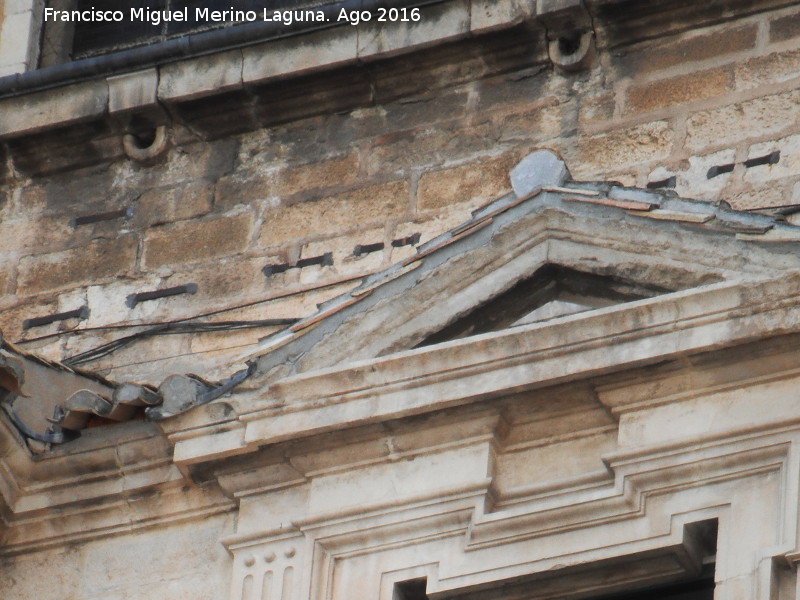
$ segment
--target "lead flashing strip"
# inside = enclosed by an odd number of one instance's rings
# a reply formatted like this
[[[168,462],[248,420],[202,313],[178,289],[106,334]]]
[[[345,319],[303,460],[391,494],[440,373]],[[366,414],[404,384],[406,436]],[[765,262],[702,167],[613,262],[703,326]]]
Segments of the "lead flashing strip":
[[[800,229],[774,228],[766,232],[760,234],[740,233],[736,233],[736,239],[751,242],[768,242],[772,243],[795,242],[800,242]]]
[[[588,203],[624,209],[631,211],[649,211],[660,206],[660,204],[655,202],[643,202],[632,200],[613,199],[606,197],[583,197],[567,195],[561,199],[569,202],[577,202]],[[574,190],[570,190],[569,194],[575,194]]]
[[[322,310],[315,315],[297,323],[288,329],[292,332],[298,332],[305,329],[342,310],[358,302],[371,293],[367,292],[355,297],[350,297],[342,302],[338,302]]]
[[[627,210],[626,213],[633,216],[649,218],[653,219],[695,223],[706,223],[715,217],[710,213],[705,213],[685,212],[660,209],[656,209],[651,211]]]

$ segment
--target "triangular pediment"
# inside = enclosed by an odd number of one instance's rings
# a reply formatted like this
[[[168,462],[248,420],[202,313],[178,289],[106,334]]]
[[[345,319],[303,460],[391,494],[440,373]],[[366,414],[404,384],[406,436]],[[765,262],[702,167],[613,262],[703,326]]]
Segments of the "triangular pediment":
[[[406,260],[365,278],[351,290],[319,306],[317,312],[268,337],[235,362],[222,367],[232,375],[221,382],[206,381],[190,374],[167,374],[157,387],[100,381],[100,389],[49,398],[41,410],[23,399],[29,423],[36,423],[39,436],[52,423],[66,432],[62,439],[71,439],[95,417],[125,421],[133,414],[160,421],[234,393],[234,404],[246,403],[281,380],[306,373],[342,368],[411,351],[433,360],[429,351],[488,335],[553,325],[556,332],[582,328],[578,320],[626,306],[635,307],[673,297],[677,315],[691,290],[701,292],[713,284],[735,283],[757,289],[761,281],[776,280],[800,269],[797,247],[800,229],[775,216],[735,211],[728,206],[679,198],[671,192],[633,189],[613,183],[572,182],[564,163],[550,151],[539,151],[524,159],[511,173],[513,192],[475,211],[470,220],[422,245]],[[621,314],[601,322],[624,321]]]
[[[547,150],[530,155],[511,172],[515,192],[474,212],[473,219],[419,247],[416,255],[364,281],[358,288],[321,306],[319,313],[268,340],[250,356],[265,382],[291,374],[327,368],[474,335],[574,315],[620,303],[636,301],[719,282],[769,279],[800,267],[794,248],[800,240],[800,229],[770,216],[732,210],[729,206],[679,198],[672,192],[632,189],[613,183],[572,182],[562,161]]]

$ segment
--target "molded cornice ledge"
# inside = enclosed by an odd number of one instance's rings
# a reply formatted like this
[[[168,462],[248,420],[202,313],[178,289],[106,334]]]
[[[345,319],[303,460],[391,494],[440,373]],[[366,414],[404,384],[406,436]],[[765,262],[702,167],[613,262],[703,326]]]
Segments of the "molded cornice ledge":
[[[287,27],[271,23],[254,23],[236,26],[236,35],[224,35],[228,28],[0,78],[0,140],[9,140],[89,121],[110,119],[115,129],[134,113],[156,122],[173,119],[175,104],[241,90],[257,95],[262,86],[294,77],[351,65],[360,65],[526,24],[530,39],[555,42],[560,38],[596,37],[601,47],[615,47],[792,3],[788,0],[777,0],[771,3],[710,1],[705,10],[687,11],[685,0],[644,0],[637,3],[635,12],[617,0],[403,0],[384,4],[419,8],[423,16],[419,21],[380,23],[375,20],[355,26],[332,18],[325,23]],[[340,5],[348,10],[357,3],[342,1],[325,5],[329,15],[338,15]],[[530,57],[531,62],[546,62],[547,52]]]
[[[376,20],[352,26],[348,21],[284,32],[241,42],[234,48],[223,46],[187,55],[185,51],[174,56],[158,57],[158,45],[141,48],[142,59],[127,61],[118,53],[0,79],[0,95],[10,96],[0,100],[0,139],[11,139],[106,116],[121,116],[132,113],[162,113],[162,106],[264,84],[290,77],[352,64],[365,63],[515,26],[533,17],[536,9],[534,0],[441,0],[437,2],[404,2],[405,6],[419,6],[422,16],[418,21],[391,23],[391,28]],[[104,62],[82,70],[81,63],[90,61]],[[331,3],[333,10],[348,3]]]
[[[759,283],[720,283],[496,333],[487,334],[340,367],[289,377],[238,404],[259,407],[239,416],[238,422],[221,423],[188,431],[175,431],[171,437],[175,444],[174,461],[184,472],[189,466],[255,450],[263,446],[468,404],[526,389],[534,389],[602,375],[776,336],[800,332],[800,309],[795,302],[800,290],[800,275],[795,273]]]
[[[171,461],[169,444],[152,423],[133,422],[110,428],[100,428],[69,445],[38,456],[30,455],[14,428],[0,416],[0,515],[3,525],[0,529],[0,557],[35,551],[64,544],[94,539],[140,528],[224,513],[232,508],[233,503],[213,486],[186,487],[186,480]]]

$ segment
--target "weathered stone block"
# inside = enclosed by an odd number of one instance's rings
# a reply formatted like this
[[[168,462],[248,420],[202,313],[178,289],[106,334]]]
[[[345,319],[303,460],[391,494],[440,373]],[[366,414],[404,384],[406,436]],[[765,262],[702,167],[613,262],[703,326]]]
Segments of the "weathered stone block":
[[[118,276],[128,275],[133,269],[138,244],[135,235],[123,235],[111,240],[98,240],[85,247],[47,254],[24,257],[19,263],[18,295],[31,295],[45,291],[63,289]]]
[[[763,187],[748,188],[737,193],[726,195],[726,199],[734,209],[743,210],[776,206],[781,206],[787,204],[790,199],[786,196],[790,196],[788,187],[778,185],[771,185]]]
[[[754,165],[744,170],[744,181],[749,184],[760,185],[780,179],[795,177],[800,173],[800,135],[793,135],[778,140],[755,144],[748,149],[747,160],[762,158],[776,151],[780,152],[780,159],[773,164]],[[792,187],[784,182],[783,184],[776,182],[778,186]]]
[[[303,202],[287,207],[280,207],[266,212],[258,243],[262,247],[268,247],[318,236],[328,235],[343,232],[347,230],[381,223],[389,218],[402,215],[407,211],[409,200],[409,182],[399,180],[342,193],[319,200]]]
[[[240,88],[242,84],[242,55],[240,51],[235,50],[217,54],[203,56],[199,58],[170,63],[160,67],[160,79],[158,85],[158,98],[167,101],[195,99],[210,94],[228,90]]]
[[[372,104],[374,97],[373,83],[368,72],[365,68],[344,67],[326,72],[299,77],[285,82],[271,82],[265,85],[249,87],[249,91],[256,100],[253,109],[254,116],[265,127],[315,116],[347,111]]]
[[[704,60],[731,53],[743,51],[755,47],[757,32],[757,24],[749,24],[737,27],[729,27],[719,30],[707,30],[700,34],[690,34],[674,39],[637,45],[631,48],[619,59],[623,69],[633,74],[656,71],[690,62]]]
[[[670,154],[675,137],[668,121],[657,121],[581,139],[578,143],[576,151],[565,147],[565,154],[575,156],[567,161],[575,179],[601,177],[609,170],[618,171],[627,166],[665,158]]]
[[[358,28],[352,27],[347,29],[337,28],[311,33],[301,37],[274,41],[267,44],[243,48],[243,79],[245,83],[259,81],[291,74],[295,74],[352,61],[357,57]]]
[[[288,168],[277,174],[274,194],[283,197],[305,192],[311,190],[346,185],[351,185],[358,180],[358,156],[354,151],[347,155],[329,160]]]
[[[344,156],[313,163],[280,169],[274,168],[267,170],[262,169],[256,172],[240,171],[220,179],[217,184],[214,203],[217,208],[227,209],[239,204],[249,205],[253,202],[270,198],[283,198],[299,195],[308,196],[316,190],[338,188],[355,184],[358,179],[358,157],[355,152]]]
[[[189,220],[149,231],[145,237],[143,261],[147,268],[152,268],[167,265],[201,261],[208,258],[236,254],[245,250],[249,244],[253,220],[249,212],[208,220]]]
[[[795,49],[787,52],[774,53],[740,62],[735,65],[735,81],[737,89],[749,89],[771,84],[784,82],[800,77],[800,50]]]
[[[784,41],[795,37],[800,36],[800,13],[797,13],[777,18],[771,21],[769,25],[769,36],[771,42]]]
[[[578,119],[580,127],[585,130],[588,127],[609,121],[613,118],[615,109],[616,102],[615,95],[609,92],[593,95],[588,95],[581,98]]]
[[[213,184],[202,180],[174,186],[145,191],[136,202],[133,220],[134,225],[145,227],[188,219],[208,213],[211,209],[213,194]]]
[[[216,210],[228,210],[238,205],[249,205],[270,198],[273,193],[275,176],[274,172],[262,172],[258,174],[247,172],[240,172],[220,178],[216,184],[214,194],[214,205]]]
[[[711,199],[718,199],[732,178],[733,172],[723,173],[710,179],[706,176],[712,167],[734,163],[736,155],[734,149],[730,148],[706,155],[690,156],[688,160],[689,166],[681,172],[677,178],[676,191],[680,194],[689,197]]]
[[[507,115],[500,120],[497,128],[501,141],[510,140],[541,141],[560,136],[565,105],[560,104],[552,98],[540,105],[524,111]]]
[[[489,201],[511,190],[509,172],[519,158],[516,153],[509,153],[500,157],[476,161],[455,167],[428,172],[422,175],[419,182],[417,205],[420,210],[438,209],[456,203],[478,200]]]
[[[235,137],[212,142],[187,144],[168,153],[164,162],[144,167],[128,160],[117,164],[114,169],[109,171],[113,186],[138,195],[144,190],[169,186],[202,180],[213,181],[232,171],[238,155],[238,141]]]
[[[496,147],[496,129],[489,123],[474,126],[470,126],[459,120],[433,126],[382,135],[374,139],[372,147],[366,152],[367,174],[379,176],[388,172],[403,173],[415,168],[439,165],[447,161],[463,160],[476,155],[484,155]]]
[[[521,22],[525,16],[525,13],[521,6],[514,0],[473,0],[471,4],[470,21],[470,26],[473,33],[483,33],[497,29],[507,27],[509,24]]]
[[[155,67],[146,70],[114,76],[108,78],[109,96],[109,112],[113,113],[117,112],[134,110],[156,105],[158,101],[157,94],[159,76]]]
[[[175,101],[170,108],[176,114],[186,123],[190,123],[193,131],[198,132],[206,139],[215,139],[255,129],[259,126],[254,113],[252,96],[244,91],[235,87],[227,92],[221,91],[213,95],[202,96],[187,100],[180,99]]]
[[[791,92],[758,98],[712,110],[699,112],[690,117],[687,123],[687,145],[691,148],[697,150],[731,145],[738,141],[753,137],[778,134],[782,131],[792,128],[800,115],[800,91]]]
[[[542,64],[538,66],[517,70],[512,73],[493,77],[477,82],[475,87],[478,97],[477,110],[481,112],[502,110],[507,106],[522,105],[530,108],[531,102],[540,102],[547,93],[548,71]]]
[[[74,562],[81,566],[77,568],[81,573],[77,590],[64,586],[76,597],[97,598],[94,592],[100,587],[90,582],[103,581],[102,595],[111,598],[131,597],[137,599],[165,596],[179,600],[186,600],[191,597],[201,600],[210,600],[222,594],[224,578],[216,575],[227,557],[214,546],[220,535],[231,527],[226,521],[229,517],[215,515],[190,524],[168,523],[144,536],[140,532],[108,538],[106,543],[90,543],[81,548]],[[166,505],[173,509],[179,502],[192,503],[191,490],[178,490],[178,497],[171,498],[162,492],[157,510]],[[131,514],[149,516],[154,508],[141,497],[135,496],[128,499]],[[203,572],[210,577],[203,586],[193,584],[196,580],[203,579]],[[172,562],[172,566],[168,568],[163,564]]]
[[[448,121],[454,118],[464,116],[466,112],[468,97],[468,92],[461,90],[450,93],[426,94],[427,95],[390,104],[384,106],[386,122],[390,129],[394,131],[418,127],[443,121]]]
[[[16,136],[32,133],[57,124],[65,125],[76,121],[99,116],[105,113],[108,104],[109,92],[105,81],[92,81],[61,88],[57,95],[47,91],[3,99],[0,103],[0,136]]]
[[[286,254],[274,253],[274,254],[248,258],[239,256],[213,259],[185,266],[171,276],[164,279],[163,286],[168,287],[194,283],[198,286],[197,293],[190,297],[192,303],[204,307],[197,312],[204,312],[212,308],[228,308],[240,302],[245,302],[249,299],[262,298],[269,286],[262,270],[265,265],[286,262]],[[222,317],[234,319],[242,318],[238,310]],[[236,298],[238,302],[231,302],[232,297]]]
[[[26,217],[32,218],[44,215],[51,218],[62,218],[66,223],[73,217],[118,209],[136,196],[116,188],[113,171],[102,167],[95,169],[82,171],[79,178],[71,173],[58,174],[40,182],[33,183],[21,189],[18,205]],[[87,190],[103,190],[103,194],[87,194]],[[137,190],[134,194],[139,194],[142,190]]]
[[[331,150],[356,147],[359,140],[368,139],[385,132],[386,126],[380,109],[372,108],[361,108],[345,114],[320,115],[269,129],[269,142],[254,156],[268,166],[277,159],[293,162],[309,162],[327,159],[331,154]]]
[[[10,6],[11,12],[7,13],[0,24],[0,64],[6,65],[21,64],[28,66],[30,61],[29,48],[31,44],[32,33],[38,29],[34,12],[29,4],[24,11],[19,11]]]
[[[88,122],[77,123],[19,137],[8,141],[9,152],[15,169],[21,173],[33,177],[75,170],[82,167],[95,167],[122,157],[124,154],[121,135],[110,128],[108,123],[101,119]]]
[[[86,298],[85,303],[89,308],[89,315],[86,326],[98,327],[121,322],[131,322],[137,320],[149,321],[163,317],[163,304],[160,300],[138,303],[133,309],[127,308],[126,301],[129,295],[148,290],[158,289],[160,285],[159,278],[152,276],[137,276],[135,280],[116,280],[104,285],[90,285],[86,290]]]
[[[641,112],[700,100],[724,94],[732,85],[732,73],[726,69],[714,69],[652,82],[642,85],[633,87],[628,90],[626,107],[629,112]]]
[[[379,56],[387,56],[412,47],[421,47],[467,35],[470,29],[470,7],[469,2],[462,0],[444,5],[435,5],[423,6],[420,10],[420,19],[415,22],[404,22],[386,23],[372,22],[362,26],[359,34],[358,57],[363,60]]]
[[[384,256],[388,256],[391,249],[391,243],[384,244],[384,248],[367,252],[363,252],[356,255],[354,251],[357,245],[368,246],[372,244],[385,243],[385,228],[372,228],[359,231],[352,234],[322,241],[308,243],[301,248],[300,258],[309,258],[331,253],[333,257],[333,265],[324,267],[312,267],[301,270],[300,282],[305,282],[312,277],[317,281],[335,274],[336,278],[345,275],[365,274],[376,269],[381,266]]]
[[[16,253],[26,253],[33,252],[42,253],[55,251],[79,245],[83,242],[89,242],[85,238],[85,231],[76,231],[70,226],[67,218],[51,218],[40,216],[23,218],[12,218],[0,220],[0,252]]]
[[[490,71],[482,56],[473,48],[467,49],[458,44],[433,49],[415,61],[402,56],[383,61],[371,69],[371,73],[374,101],[381,104],[423,93],[428,93],[432,90],[448,89],[467,81],[472,81],[486,75]],[[497,34],[489,34],[490,39]]]
[[[5,295],[11,293],[13,293],[15,285],[15,269],[13,264],[4,260],[3,262],[0,262],[0,294]]]

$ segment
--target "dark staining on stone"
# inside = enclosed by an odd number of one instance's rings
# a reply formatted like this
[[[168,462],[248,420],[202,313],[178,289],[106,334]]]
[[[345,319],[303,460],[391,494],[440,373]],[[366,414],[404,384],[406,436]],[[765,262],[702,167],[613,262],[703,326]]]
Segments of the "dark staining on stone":
[[[746,160],[743,164],[746,168],[750,168],[758,166],[766,165],[770,165],[777,164],[780,159],[780,151],[774,151],[770,153],[770,154]]]
[[[646,184],[647,189],[674,189],[676,185],[677,181],[676,176],[670,176],[670,177],[660,180],[649,182]]]
[[[392,247],[401,247],[411,245],[417,245],[421,238],[421,234],[417,232],[409,236],[402,238],[395,239],[391,242]]]
[[[129,308],[134,308],[138,303],[183,294],[195,294],[198,289],[197,284],[193,283],[157,290],[132,294],[127,297],[126,304]]]
[[[122,209],[87,215],[75,217],[70,220],[70,225],[73,229],[83,225],[112,220],[130,218],[133,214],[133,209],[129,207]]]
[[[713,166],[708,170],[707,175],[707,179],[712,179],[723,174],[730,173],[734,170],[735,163],[730,163],[726,164]]]
[[[353,256],[359,257],[363,255],[372,253],[383,250],[385,248],[385,244],[382,241],[377,243],[369,244],[359,244],[355,246],[353,252]]]
[[[743,161],[741,164],[747,169],[759,166],[769,165],[773,165],[778,163],[780,159],[780,151],[774,151],[768,154]],[[735,162],[711,167],[707,173],[707,178],[711,179],[720,175],[732,172],[737,164]]]

